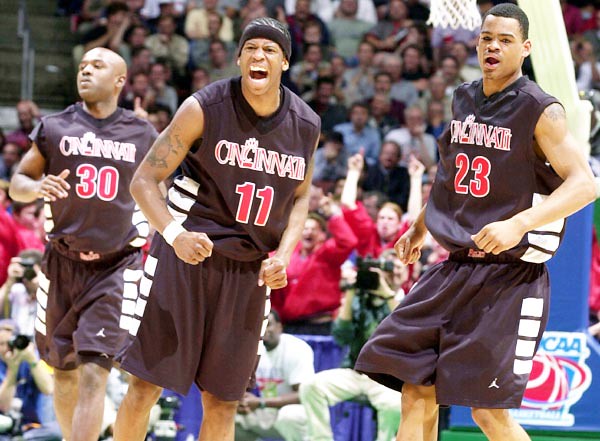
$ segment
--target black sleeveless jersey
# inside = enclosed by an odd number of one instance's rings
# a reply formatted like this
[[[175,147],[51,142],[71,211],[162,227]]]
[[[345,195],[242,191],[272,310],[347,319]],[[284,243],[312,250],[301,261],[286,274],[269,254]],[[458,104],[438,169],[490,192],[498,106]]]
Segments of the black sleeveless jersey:
[[[29,136],[35,142],[46,161],[45,174],[59,175],[65,168],[71,171],[66,180],[71,186],[68,198],[45,202],[46,232],[50,240],[60,240],[72,251],[92,251],[105,254],[120,251],[128,245],[143,246],[149,231],[147,222],[130,194],[129,186],[135,171],[157,136],[157,132],[150,123],[137,117],[130,111],[119,108],[110,116],[104,119],[96,119],[85,111],[80,103],[70,106],[62,112],[44,117]]]
[[[525,77],[521,77],[505,89],[488,97],[483,94],[482,80],[460,86],[455,92],[453,103],[453,119],[438,141],[440,157],[438,169],[426,210],[426,225],[436,240],[450,252],[477,250],[470,236],[489,223],[506,219],[539,203],[561,184],[562,180],[547,163],[536,155],[533,147],[535,127],[544,109],[558,100],[541,90],[539,86]],[[525,235],[516,247],[502,253],[503,257],[539,263],[550,259],[557,250],[563,235],[565,220],[561,219]]]
[[[242,94],[240,77],[214,82],[194,94],[204,113],[204,130],[202,138],[197,141],[181,165],[183,176],[176,179],[168,194],[168,204],[171,214],[190,230],[206,233],[212,239],[216,251],[233,259],[247,261],[258,259],[277,248],[282,234],[287,225],[297,189],[304,180],[320,131],[320,119],[301,99],[285,87],[281,87],[281,105],[273,115],[265,118],[258,117]]]

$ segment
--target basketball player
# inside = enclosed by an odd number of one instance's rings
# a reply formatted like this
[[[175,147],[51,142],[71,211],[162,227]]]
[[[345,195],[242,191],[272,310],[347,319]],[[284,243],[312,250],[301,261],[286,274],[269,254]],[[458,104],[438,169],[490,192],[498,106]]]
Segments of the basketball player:
[[[277,289],[286,286],[286,267],[302,231],[307,214],[313,155],[320,132],[320,119],[308,106],[281,84],[281,72],[288,69],[292,42],[285,26],[271,18],[258,18],[248,24],[240,39],[238,61],[242,76],[216,82],[195,93],[183,103],[168,128],[162,132],[136,174],[130,190],[151,223],[162,234],[155,236],[144,271],[136,313],[130,332],[135,339],[120,359],[123,368],[134,376],[119,410],[115,430],[115,441],[133,441],[145,439],[149,411],[165,387],[185,395],[193,382],[202,390],[203,416],[200,439],[210,441],[233,440],[237,403],[244,393],[255,364],[261,331],[268,313],[267,288]],[[172,173],[179,165],[184,175],[174,180],[166,204],[156,185]]]
[[[585,206],[595,198],[593,177],[580,148],[568,132],[565,111],[555,98],[548,95],[521,73],[521,65],[530,52],[527,15],[514,4],[500,4],[484,14],[477,51],[484,79],[458,87],[454,96],[453,119],[439,141],[440,163],[429,201],[416,222],[397,242],[396,249],[404,263],[417,261],[427,230],[450,252],[449,260],[431,268],[393,313],[382,322],[360,354],[356,367],[383,384],[402,391],[402,420],[397,440],[435,440],[437,435],[438,404],[471,406],[473,419],[491,441],[529,440],[528,434],[511,418],[507,409],[519,407],[532,366],[532,361],[547,321],[550,280],[544,262],[554,256],[563,235],[564,218]]]
[[[46,250],[37,298],[36,341],[41,357],[54,368],[55,391],[54,396],[56,414],[64,437],[68,441],[97,441],[101,429],[106,383],[116,352],[128,336],[121,313],[128,313],[124,299],[137,297],[137,282],[141,277],[141,247],[145,242],[149,227],[129,193],[129,184],[135,171],[158,134],[148,122],[138,118],[130,111],[117,107],[118,97],[126,80],[126,64],[120,56],[108,49],[96,48],[86,53],[80,63],[77,78],[78,93],[84,102],[70,106],[60,113],[44,117],[31,134],[32,146],[23,159],[11,182],[10,193],[13,199],[26,202],[45,197],[46,229],[50,242]]]

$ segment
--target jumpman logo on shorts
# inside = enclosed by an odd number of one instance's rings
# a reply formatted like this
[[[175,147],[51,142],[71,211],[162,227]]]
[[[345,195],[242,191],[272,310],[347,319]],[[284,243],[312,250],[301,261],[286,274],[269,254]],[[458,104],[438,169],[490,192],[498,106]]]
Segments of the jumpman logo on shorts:
[[[97,336],[102,337],[106,337],[105,332],[104,334],[105,328],[101,328],[96,335]]]
[[[499,387],[497,383],[498,378],[494,378],[494,380],[492,381],[488,387],[489,388],[494,388],[499,389]]]

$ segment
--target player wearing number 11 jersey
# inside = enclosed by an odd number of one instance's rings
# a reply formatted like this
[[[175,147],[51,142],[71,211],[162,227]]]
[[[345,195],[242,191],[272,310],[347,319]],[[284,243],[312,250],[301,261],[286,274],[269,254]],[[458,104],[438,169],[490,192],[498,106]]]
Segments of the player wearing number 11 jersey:
[[[402,420],[397,440],[434,441],[437,437],[438,404],[470,406],[474,420],[490,440],[525,441],[529,436],[512,418],[506,409],[519,407],[533,364],[533,359],[547,322],[550,280],[544,263],[554,255],[562,238],[565,218],[595,199],[593,177],[580,148],[568,131],[563,106],[520,73],[522,62],[529,54],[532,46],[528,36],[528,18],[518,6],[506,3],[494,7],[484,15],[477,50],[483,79],[456,89],[453,102],[453,120],[439,141],[440,162],[428,204],[413,225],[395,244],[400,259],[407,263],[417,261],[427,230],[451,253],[448,261],[438,264],[425,273],[397,309],[381,323],[361,352],[355,367],[383,384],[402,391]]]
[[[77,86],[83,102],[70,106],[62,112],[44,117],[30,135],[32,146],[23,159],[11,183],[10,194],[14,199],[26,201],[44,197],[45,227],[49,240],[44,258],[37,294],[36,342],[41,357],[55,368],[55,409],[64,439],[73,440],[98,440],[102,420],[106,381],[115,355],[126,340],[141,276],[141,249],[149,230],[148,224],[129,192],[129,185],[137,167],[158,135],[148,122],[117,106],[118,97],[126,80],[126,63],[115,53],[102,47],[86,52],[79,66]]]
[[[146,262],[134,319],[129,327],[133,342],[120,358],[122,367],[133,375],[126,395],[119,410],[114,433],[115,441],[141,441],[145,438],[149,413],[164,387],[185,394],[194,383],[202,390],[203,420],[199,439],[209,441],[233,440],[237,402],[244,394],[255,364],[262,329],[264,333],[269,310],[267,288],[280,288],[286,285],[286,268],[301,234],[307,214],[313,155],[320,132],[320,119],[300,98],[281,85],[282,71],[289,68],[291,41],[287,28],[275,19],[261,18],[248,23],[240,40],[238,62],[242,76],[213,83],[195,93],[184,102],[165,131],[159,137],[134,177],[131,189],[134,197],[150,221],[161,234],[155,236]],[[180,165],[183,173],[169,190],[166,204],[156,185]]]

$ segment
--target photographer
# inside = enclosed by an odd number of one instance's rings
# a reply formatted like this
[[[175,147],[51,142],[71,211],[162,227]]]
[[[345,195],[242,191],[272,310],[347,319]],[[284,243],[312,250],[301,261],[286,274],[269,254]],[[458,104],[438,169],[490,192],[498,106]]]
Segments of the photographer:
[[[38,277],[41,267],[42,253],[35,249],[29,249],[21,252],[18,256],[11,259],[8,269],[8,277],[6,282],[0,289],[0,304],[2,308],[2,317],[7,318],[11,318],[16,324],[23,334],[33,337],[36,314],[36,292],[39,286]]]
[[[403,274],[405,279],[409,273],[395,270],[393,250],[383,252],[381,259],[359,259],[357,272],[352,272],[346,276],[346,287],[344,301],[333,327],[333,337],[339,345],[349,345],[349,351],[340,368],[318,372],[313,378],[300,385],[300,399],[305,408],[308,420],[308,428],[309,440],[333,441],[333,436],[328,408],[340,402],[364,396],[377,411],[378,430],[377,441],[389,441],[395,437],[400,418],[400,393],[387,388],[352,369],[361,349],[379,322],[395,308],[404,294],[402,284],[406,281],[396,276]]]
[[[1,433],[10,434],[5,437],[0,434],[0,440],[10,440],[12,435],[23,432],[23,439],[30,440],[36,439],[43,440],[61,440],[62,438],[51,408],[51,395],[53,391],[53,384],[51,375],[44,363],[40,362],[30,338],[23,335],[17,335],[17,328],[13,320],[0,320],[0,419],[3,424]]]

